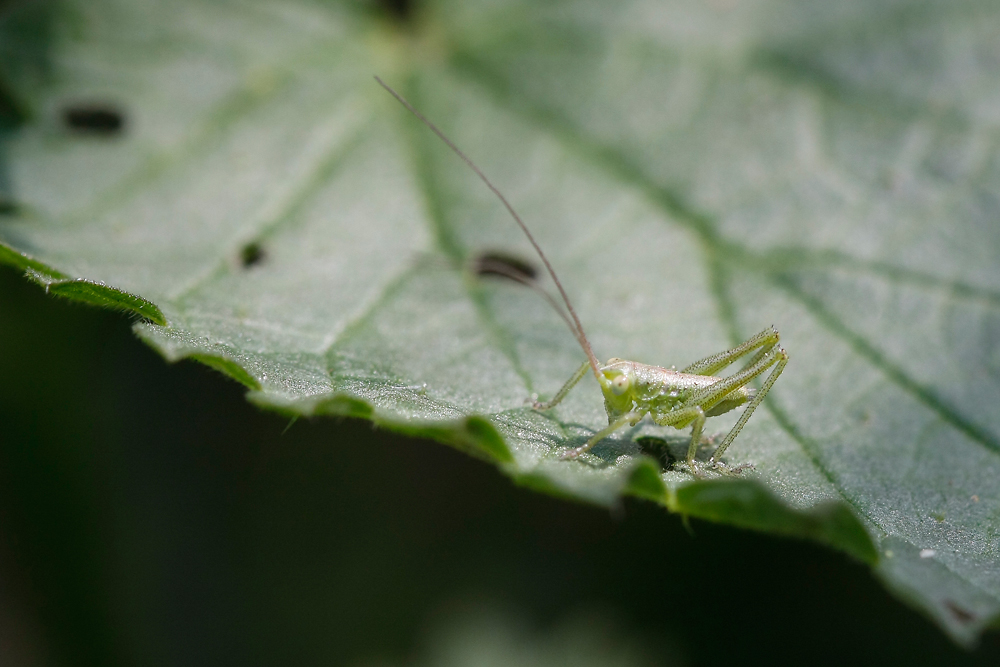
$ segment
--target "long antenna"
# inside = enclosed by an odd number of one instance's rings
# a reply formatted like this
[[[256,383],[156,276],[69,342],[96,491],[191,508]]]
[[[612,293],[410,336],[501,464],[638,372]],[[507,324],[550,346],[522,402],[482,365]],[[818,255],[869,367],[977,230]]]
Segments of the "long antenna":
[[[594,354],[577,315],[562,285],[544,253],[525,224],[501,192],[496,188],[479,168],[439,129],[418,111],[403,97],[375,75],[375,80],[433,132],[459,157],[473,170],[486,185],[500,200],[524,233],[542,260],[549,274],[553,280],[576,327],[570,327],[586,355],[595,376],[600,382],[599,363]]]

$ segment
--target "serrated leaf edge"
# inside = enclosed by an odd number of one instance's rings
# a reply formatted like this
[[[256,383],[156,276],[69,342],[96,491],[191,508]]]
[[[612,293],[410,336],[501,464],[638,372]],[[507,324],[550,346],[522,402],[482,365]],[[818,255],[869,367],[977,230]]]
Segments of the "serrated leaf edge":
[[[44,288],[47,293],[105,308],[132,313],[152,323],[163,326],[168,322],[160,309],[152,302],[142,297],[99,281],[82,278],[73,278],[28,255],[0,242],[0,264],[7,264],[23,270],[26,277]]]

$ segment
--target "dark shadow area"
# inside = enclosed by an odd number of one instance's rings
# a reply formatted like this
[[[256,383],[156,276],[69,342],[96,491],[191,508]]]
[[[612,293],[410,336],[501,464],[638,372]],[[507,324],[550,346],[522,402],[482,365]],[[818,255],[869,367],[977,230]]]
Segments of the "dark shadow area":
[[[0,0],[0,215],[11,215],[17,212],[17,201],[7,165],[7,144],[12,134],[37,111],[31,108],[25,91],[36,86],[48,76],[50,70],[48,56],[51,34],[51,14],[54,3],[44,0]]]
[[[10,85],[0,71],[0,215],[15,215],[18,211],[7,163],[7,144],[19,125],[26,119],[26,114],[13,93]]]
[[[1000,641],[994,632],[974,654],[958,650],[927,621],[889,596],[862,565],[816,546],[695,522],[690,536],[679,519],[650,504],[628,501],[617,520],[601,509],[563,502],[516,487],[493,468],[440,445],[378,432],[362,421],[299,420],[283,434],[289,420],[253,408],[237,384],[192,361],[169,366],[134,337],[125,317],[53,299],[6,267],[0,271],[0,564],[8,614],[39,638],[34,650],[68,665],[223,664],[349,664],[378,656],[399,660],[419,649],[429,622],[445,610],[483,599],[521,611],[522,621],[542,633],[579,609],[605,612],[641,641],[674,645],[690,665],[803,664],[1000,665]]]
[[[383,12],[394,20],[401,23],[409,23],[413,18],[418,3],[414,0],[377,0],[377,4]]]

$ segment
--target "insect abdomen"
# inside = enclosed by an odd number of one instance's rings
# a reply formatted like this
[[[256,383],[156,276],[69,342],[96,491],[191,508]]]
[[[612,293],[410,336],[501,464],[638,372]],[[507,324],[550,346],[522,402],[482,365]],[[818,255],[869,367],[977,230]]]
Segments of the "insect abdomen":
[[[636,403],[645,403],[647,408],[656,411],[666,411],[684,403],[695,391],[706,388],[720,381],[718,377],[684,373],[660,367],[635,364],[634,369],[636,381],[635,394]],[[753,394],[750,388],[744,386],[735,389],[706,411],[706,416],[715,416],[720,415],[748,402]]]

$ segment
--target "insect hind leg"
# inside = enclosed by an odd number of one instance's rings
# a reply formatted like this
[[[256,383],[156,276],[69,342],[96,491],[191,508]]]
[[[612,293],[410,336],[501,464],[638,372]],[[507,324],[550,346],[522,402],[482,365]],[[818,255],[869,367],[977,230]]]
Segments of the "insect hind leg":
[[[681,370],[684,373],[700,375],[714,375],[734,362],[755,350],[760,350],[747,365],[748,369],[761,360],[780,340],[780,335],[773,326],[762,331],[736,347],[721,353],[715,354],[698,361]]]
[[[759,391],[755,392],[737,422],[713,454],[709,462],[710,466],[724,471],[719,459],[741,430],[783,370],[788,360],[788,354],[774,342],[769,344],[765,341],[762,348],[745,368],[731,376],[723,378],[690,396],[679,408],[653,418],[656,422],[681,427],[695,420],[687,463],[693,472],[698,476],[698,466],[693,458],[699,444],[704,418],[697,420],[690,417],[685,421],[681,415],[692,414],[702,411],[706,414],[712,414],[712,407],[720,403],[728,395],[774,367]],[[757,336],[738,348],[733,348],[742,354],[746,354],[754,349],[753,344],[761,345]]]
[[[788,354],[780,347],[776,347],[773,355],[769,355],[761,359],[757,364],[763,367],[755,374],[761,374],[769,367],[773,365],[773,369],[761,387],[743,411],[739,419],[713,454],[710,460],[710,465],[717,465],[722,455],[730,445],[771,388],[786,366],[788,361]]]

